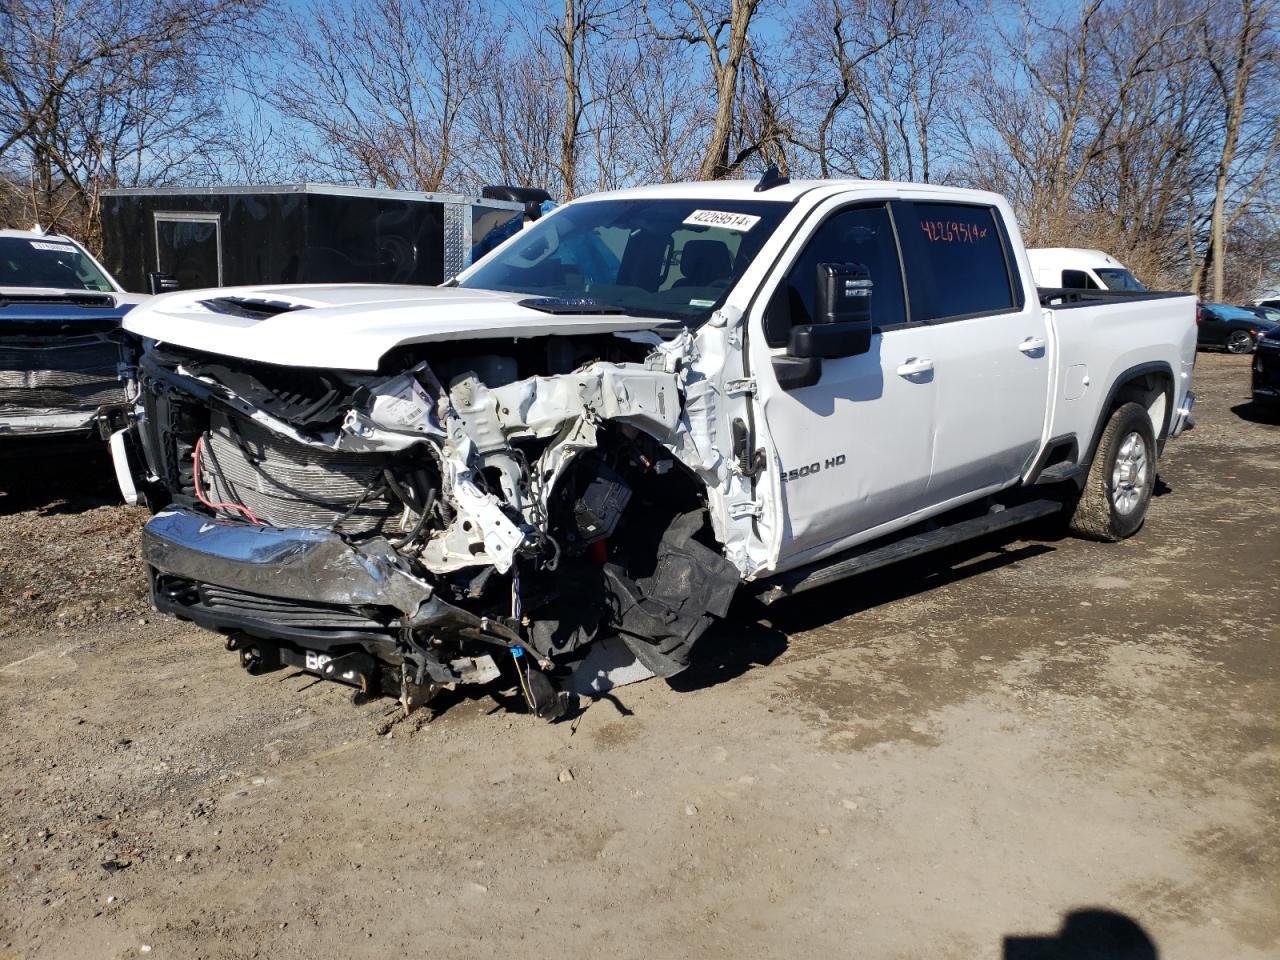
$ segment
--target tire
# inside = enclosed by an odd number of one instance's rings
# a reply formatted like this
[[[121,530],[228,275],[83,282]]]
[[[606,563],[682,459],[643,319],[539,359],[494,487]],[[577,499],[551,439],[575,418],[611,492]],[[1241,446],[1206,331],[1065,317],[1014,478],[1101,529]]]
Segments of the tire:
[[[1225,344],[1227,352],[1235,354],[1240,354],[1251,353],[1254,348],[1253,338],[1246,330],[1234,330],[1229,333]]]
[[[1070,529],[1078,536],[1104,542],[1115,542],[1134,535],[1142,526],[1156,480],[1156,444],[1149,416],[1145,408],[1138,403],[1128,402],[1113,410],[1099,441],[1084,485],[1069,522]]]

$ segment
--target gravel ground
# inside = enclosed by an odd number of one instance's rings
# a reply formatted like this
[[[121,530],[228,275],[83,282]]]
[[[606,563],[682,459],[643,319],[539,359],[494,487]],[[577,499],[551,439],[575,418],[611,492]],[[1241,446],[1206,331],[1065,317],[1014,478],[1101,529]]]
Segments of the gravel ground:
[[[1060,538],[988,541],[817,592],[764,611],[747,603],[702,645],[696,666],[673,682],[636,684],[554,726],[509,711],[500,691],[454,697],[399,724],[388,701],[354,706],[344,689],[287,671],[251,679],[213,636],[150,612],[135,548],[143,513],[114,503],[107,462],[83,457],[0,468],[0,957],[336,957],[529,955],[1030,958],[1280,958],[1280,749],[1277,745],[1280,428],[1248,404],[1248,358],[1202,354],[1197,371],[1199,428],[1169,447],[1146,529],[1125,544],[1101,545]]]

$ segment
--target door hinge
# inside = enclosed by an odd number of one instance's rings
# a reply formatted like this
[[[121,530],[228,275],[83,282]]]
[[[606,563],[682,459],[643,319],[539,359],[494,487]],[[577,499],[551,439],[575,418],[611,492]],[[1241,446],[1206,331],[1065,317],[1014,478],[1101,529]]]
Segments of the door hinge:
[[[725,383],[725,391],[726,395],[731,397],[736,396],[746,395],[754,397],[757,391],[757,384],[754,378],[749,377],[738,379],[730,380]]]
[[[740,519],[749,517],[754,518],[758,518],[762,516],[762,506],[756,501],[749,501],[730,504],[728,509],[729,515],[732,519]]]

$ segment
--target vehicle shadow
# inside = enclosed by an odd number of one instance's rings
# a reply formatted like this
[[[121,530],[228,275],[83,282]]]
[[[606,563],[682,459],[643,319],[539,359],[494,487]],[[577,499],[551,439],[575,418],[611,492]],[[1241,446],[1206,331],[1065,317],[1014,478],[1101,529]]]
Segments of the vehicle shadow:
[[[46,454],[35,448],[25,448],[20,455],[7,456],[0,460],[0,517],[34,510],[42,515],[77,514],[103,506],[122,503],[115,481],[111,459],[102,445],[93,445],[81,450],[61,450]]]
[[[1064,916],[1061,928],[1055,935],[1005,936],[1003,943],[1003,960],[1158,960],[1159,954],[1155,943],[1138,922],[1123,914],[1105,909],[1088,907],[1072,911]]]
[[[1241,419],[1247,422],[1266,425],[1275,425],[1280,424],[1280,404],[1274,405],[1263,404],[1256,401],[1249,401],[1231,407],[1231,412]]]
[[[1015,538],[1007,532],[977,539],[842,581],[767,606],[750,596],[739,597],[725,620],[715,625],[696,643],[689,668],[667,681],[674,690],[693,691],[734,679],[755,667],[770,664],[787,649],[789,634],[806,631],[893,601],[926,593],[942,586],[1049,553],[1056,549],[1047,542],[1021,543],[1027,535],[1043,533],[1046,541],[1059,535],[1033,526],[1018,531],[1023,535]]]

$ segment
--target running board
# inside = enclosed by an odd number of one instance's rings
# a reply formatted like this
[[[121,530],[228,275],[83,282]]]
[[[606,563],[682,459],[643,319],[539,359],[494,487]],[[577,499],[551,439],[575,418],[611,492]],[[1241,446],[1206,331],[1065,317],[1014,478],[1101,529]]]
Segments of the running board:
[[[1057,500],[1041,499],[989,512],[984,515],[942,526],[877,547],[864,545],[827,559],[776,575],[759,583],[758,599],[767,604],[850,577],[1061,511],[1064,505]]]

